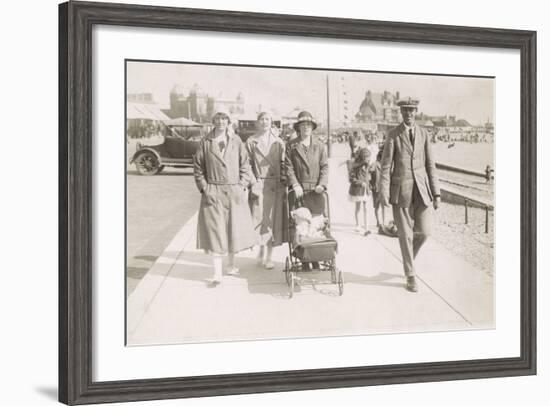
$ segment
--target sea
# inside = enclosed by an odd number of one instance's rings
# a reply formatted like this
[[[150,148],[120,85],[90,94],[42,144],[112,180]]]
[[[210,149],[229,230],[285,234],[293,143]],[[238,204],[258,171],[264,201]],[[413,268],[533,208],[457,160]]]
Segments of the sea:
[[[434,153],[436,162],[448,165],[479,172],[484,172],[487,165],[495,169],[494,155],[494,143],[479,143],[457,142],[439,142],[431,145]]]

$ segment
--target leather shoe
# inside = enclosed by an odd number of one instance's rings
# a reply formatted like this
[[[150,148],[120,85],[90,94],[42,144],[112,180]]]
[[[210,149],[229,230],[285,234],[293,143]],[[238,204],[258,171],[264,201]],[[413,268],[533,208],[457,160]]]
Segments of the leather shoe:
[[[418,288],[415,277],[413,276],[409,276],[411,277],[407,277],[406,288],[408,291],[413,292],[418,292]]]

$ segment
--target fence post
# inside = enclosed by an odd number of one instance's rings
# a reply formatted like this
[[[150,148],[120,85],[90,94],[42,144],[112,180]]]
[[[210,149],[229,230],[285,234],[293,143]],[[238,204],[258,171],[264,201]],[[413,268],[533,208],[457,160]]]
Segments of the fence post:
[[[487,205],[485,208],[485,233],[487,234],[489,231],[488,223],[489,221],[489,208]]]
[[[468,224],[468,204],[467,199],[464,199],[465,215],[465,224]]]

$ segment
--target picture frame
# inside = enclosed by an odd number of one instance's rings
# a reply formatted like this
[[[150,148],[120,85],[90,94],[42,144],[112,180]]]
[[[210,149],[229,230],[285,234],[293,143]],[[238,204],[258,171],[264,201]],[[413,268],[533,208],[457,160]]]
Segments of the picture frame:
[[[195,9],[187,9],[101,3],[69,2],[59,5],[59,375],[59,400],[66,404],[75,404],[179,398],[406,383],[526,375],[536,374],[536,32],[530,31],[404,23]],[[92,28],[98,24],[123,27],[141,27],[253,34],[271,34],[332,39],[346,39],[419,44],[430,44],[519,50],[520,54],[521,119],[520,150],[521,184],[520,357],[355,367],[291,370],[283,371],[112,381],[94,381],[92,371],[94,352],[92,335],[93,247],[92,187],[93,183],[92,156],[93,148],[92,125],[93,120],[92,79]]]

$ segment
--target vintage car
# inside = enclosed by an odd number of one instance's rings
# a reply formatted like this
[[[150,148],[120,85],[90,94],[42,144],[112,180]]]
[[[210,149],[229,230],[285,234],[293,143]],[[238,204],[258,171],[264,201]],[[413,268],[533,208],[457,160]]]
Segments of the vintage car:
[[[238,117],[235,132],[239,135],[243,142],[244,142],[252,135],[256,133],[257,129],[257,116],[255,115],[253,116],[242,116]],[[273,119],[273,127],[279,132],[281,127],[281,123],[280,119]]]
[[[142,175],[154,175],[160,173],[166,166],[182,168],[193,166],[193,157],[199,145],[199,142],[208,129],[203,126],[166,126],[164,134],[164,141],[157,145],[148,145],[138,144],[137,149],[130,162],[135,164],[137,171]]]

